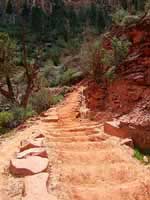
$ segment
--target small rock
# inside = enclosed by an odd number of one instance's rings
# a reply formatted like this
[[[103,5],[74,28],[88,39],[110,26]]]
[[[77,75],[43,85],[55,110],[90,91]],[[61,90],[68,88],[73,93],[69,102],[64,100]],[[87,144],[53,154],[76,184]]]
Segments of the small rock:
[[[10,172],[15,175],[24,176],[36,174],[42,172],[46,170],[48,166],[48,159],[46,158],[42,158],[38,156],[30,156],[24,159],[12,159],[10,162]]]
[[[144,156],[143,159],[144,162],[147,163],[149,162],[148,157],[146,156]]]

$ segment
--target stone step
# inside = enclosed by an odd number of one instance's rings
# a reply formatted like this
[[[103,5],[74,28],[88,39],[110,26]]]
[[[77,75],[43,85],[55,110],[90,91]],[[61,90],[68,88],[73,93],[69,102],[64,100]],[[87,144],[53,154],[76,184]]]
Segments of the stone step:
[[[12,159],[10,162],[10,172],[15,175],[24,176],[31,175],[46,171],[46,170],[48,167],[48,162],[49,162],[47,158],[42,158],[38,156],[29,156],[29,157],[22,159]]]
[[[124,156],[126,152],[125,152],[118,147],[112,147],[114,148],[105,149],[93,150],[89,150],[85,152],[84,149],[82,152],[82,150],[77,152],[77,151],[57,151],[58,155],[58,157],[57,159],[61,161],[63,163],[71,164],[75,165],[84,164],[95,164],[99,165],[102,163],[106,163],[106,165],[110,163],[119,162],[128,162],[132,157],[130,153],[129,156],[130,157]]]
[[[84,127],[87,127],[87,130],[89,126],[89,128],[92,127],[94,129],[98,127],[99,129],[100,127],[100,125],[98,124],[79,124],[81,123],[74,124],[72,123],[68,124],[70,123],[66,123],[64,124],[63,125],[63,129],[66,130],[72,130],[70,131],[74,130],[78,130],[78,127],[81,127],[82,130],[81,131],[85,130],[86,128],[84,130]],[[58,126],[59,128],[59,123]],[[83,130],[82,128],[83,126]]]
[[[149,198],[149,193],[148,193],[144,183],[135,180],[128,183],[119,184],[113,184],[105,183],[104,181],[100,181],[100,182],[98,185],[94,185],[86,184],[86,182],[84,186],[77,186],[65,185],[62,188],[63,191],[58,191],[60,194],[62,193],[63,194],[62,198],[61,197],[61,195],[60,196],[60,200],[63,199],[64,193],[65,190],[67,198],[65,199],[74,200],[133,200],[137,199],[142,200],[148,200]]]
[[[48,116],[50,117],[46,117],[42,119],[42,122],[50,123],[51,122],[58,122],[59,119],[58,116]]]
[[[63,137],[52,137],[47,135],[47,137],[49,140],[49,142],[67,142],[65,143],[74,142],[88,142],[86,141],[97,142],[95,141],[99,142],[103,141],[107,139],[107,136],[106,136],[102,134],[92,134],[94,135],[83,136],[79,136]]]
[[[106,182],[110,184],[118,184],[132,182],[130,181],[136,180],[137,174],[142,177],[142,173],[141,170],[139,170],[135,169],[134,164],[128,164],[128,165],[124,162],[115,162],[113,163],[102,163],[98,165],[83,164],[75,165],[65,164],[61,164],[61,172],[60,177],[59,179],[60,183],[64,183],[76,185],[93,184],[99,184],[100,180]]]
[[[49,175],[48,173],[39,173],[41,174],[32,175],[34,176],[29,176],[25,177],[24,183],[25,187],[24,192],[25,190],[25,197],[22,198],[22,200],[56,200],[56,197],[52,195],[49,194],[47,188],[48,181]]]
[[[119,141],[112,142],[111,140],[107,141],[109,140],[103,140],[105,141],[97,142],[92,142],[88,141],[82,142],[73,142],[67,143],[63,142],[57,143],[48,141],[51,143],[47,145],[50,147],[54,147],[55,149],[59,149],[61,151],[72,151],[76,152],[80,151],[84,152],[82,151],[99,151],[103,149],[108,149],[108,150],[116,146],[118,142]]]
[[[49,134],[49,136],[54,137],[72,137],[83,136],[87,136],[95,134],[93,135],[98,134],[99,134],[99,131],[95,130],[89,130],[91,131],[87,130],[89,131],[79,131],[74,133],[69,131],[65,131],[61,132],[63,131],[54,132],[56,131],[51,131]],[[55,130],[57,131],[57,129]]]
[[[79,126],[71,128],[63,128],[60,130],[65,132],[66,131],[72,132],[85,131],[96,129],[100,128],[100,126],[99,125],[96,125],[92,126]]]

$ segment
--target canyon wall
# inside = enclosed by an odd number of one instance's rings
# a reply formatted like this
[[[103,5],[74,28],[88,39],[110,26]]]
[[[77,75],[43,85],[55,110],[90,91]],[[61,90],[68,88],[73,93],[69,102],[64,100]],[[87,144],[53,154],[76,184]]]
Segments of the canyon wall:
[[[115,80],[105,85],[98,85],[95,83],[90,83],[88,88],[85,93],[87,97],[87,101],[88,107],[92,110],[99,111],[105,113],[111,112],[111,117],[115,117],[118,121],[119,127],[124,132],[128,132],[128,134],[134,141],[135,145],[139,146],[142,149],[146,150],[150,150],[150,85],[150,16],[145,17],[140,19],[139,22],[133,25],[119,29],[119,27],[113,29],[109,36],[105,39],[104,44],[105,48],[111,48],[111,43],[110,39],[114,36],[118,37],[126,37],[130,40],[131,44],[128,57],[117,67],[116,76]],[[103,118],[103,116],[99,114],[99,119]],[[110,115],[108,115],[107,121],[109,119]],[[119,135],[120,130],[117,128]]]

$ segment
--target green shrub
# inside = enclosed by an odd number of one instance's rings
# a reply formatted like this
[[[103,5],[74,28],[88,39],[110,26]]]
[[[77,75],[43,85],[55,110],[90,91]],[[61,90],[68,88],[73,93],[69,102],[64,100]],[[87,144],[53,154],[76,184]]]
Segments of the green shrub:
[[[134,152],[134,157],[139,160],[142,161],[143,161],[143,157],[144,155],[137,149],[135,149]]]
[[[67,49],[68,49],[73,53],[77,51],[80,47],[81,46],[81,42],[80,39],[76,38],[72,39],[70,39],[67,44]]]
[[[126,57],[128,55],[130,43],[128,40],[122,40],[115,37],[112,39],[113,57],[114,55],[114,65],[116,66],[120,64]]]
[[[30,101],[34,110],[38,113],[39,113],[47,109],[51,106],[51,95],[49,89],[44,88],[40,90],[31,97]]]
[[[101,60],[102,64],[106,66],[110,66],[114,65],[114,61],[113,52],[112,50],[107,50],[102,48],[100,53],[101,55]]]
[[[147,12],[149,16],[150,12],[150,0],[146,0],[148,1],[145,3],[145,12]]]
[[[54,105],[55,105],[60,102],[64,99],[64,96],[61,94],[54,96],[51,97],[51,104]]]
[[[73,80],[73,77],[76,72],[76,70],[71,68],[67,69],[62,75],[61,78],[61,84],[64,85],[70,85]]]
[[[14,118],[12,113],[11,112],[3,111],[4,112],[0,112],[0,134],[4,134],[8,129],[8,127],[11,122]]]
[[[17,124],[21,123],[22,122],[36,114],[35,111],[34,112],[31,106],[26,107],[28,108],[18,107],[14,107],[11,111],[13,115],[14,119],[14,120],[16,123]]]
[[[29,106],[25,109],[26,108],[19,107],[15,106],[17,107],[14,107],[9,111],[0,112],[0,134],[4,134],[7,131],[12,128],[14,128],[24,121],[30,117],[31,117],[36,114],[35,111],[33,111],[31,106]]]
[[[101,61],[103,65],[107,67],[107,69],[105,73],[104,74],[107,79],[112,81],[116,76],[116,71],[118,64],[119,66],[127,56],[129,51],[129,48],[130,44],[128,40],[122,40],[115,37],[112,40],[112,50],[101,49]]]
[[[116,68],[115,66],[114,66],[110,68],[106,71],[105,76],[108,80],[113,81],[114,80],[116,76],[115,72]]]
[[[49,53],[52,60],[54,64],[55,66],[56,64],[56,66],[60,64],[60,59],[61,49],[59,47],[55,46],[53,46],[50,50],[50,52]]]
[[[4,112],[0,112],[0,127],[4,127],[8,125],[14,118],[13,113],[6,111],[2,111]]]
[[[130,15],[125,17],[124,18],[122,22],[124,25],[131,25],[137,23],[139,20],[140,19],[139,16],[134,15]]]
[[[48,80],[51,75],[52,71],[52,67],[50,65],[46,65],[43,70],[43,74],[46,79]]]
[[[126,16],[128,16],[128,12],[127,11],[123,9],[120,9],[118,10],[113,14],[112,19],[113,23],[117,25],[123,25],[123,21]]]

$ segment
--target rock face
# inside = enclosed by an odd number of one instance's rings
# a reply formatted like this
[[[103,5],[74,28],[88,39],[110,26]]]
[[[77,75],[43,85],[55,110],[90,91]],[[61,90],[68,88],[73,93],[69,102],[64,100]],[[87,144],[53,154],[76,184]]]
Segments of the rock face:
[[[107,49],[111,48],[111,43],[109,38],[114,36],[119,37],[123,36],[129,38],[132,44],[129,51],[129,55],[126,59],[117,69],[117,78],[110,84],[105,84],[105,87],[98,90],[96,88],[101,87],[94,83],[91,85],[90,83],[89,89],[85,92],[88,100],[87,102],[88,106],[91,110],[104,111],[105,109],[105,112],[109,111],[117,116],[122,116],[119,119],[119,123],[121,123],[121,129],[117,127],[113,124],[113,129],[108,131],[112,134],[117,135],[124,137],[126,134],[126,132],[131,136],[134,141],[135,145],[139,146],[143,150],[150,149],[150,16],[146,16],[135,24],[128,27],[124,29],[114,28],[110,34],[111,37],[104,39],[104,47]],[[106,129],[111,129],[110,124],[106,124]]]
[[[130,49],[129,55],[125,62],[123,62],[121,66],[118,67],[118,71],[117,71],[119,79],[116,80],[108,89],[109,96],[108,97],[108,102],[112,109],[112,111],[119,112],[122,114],[127,113],[131,112],[130,111],[138,106],[142,106],[141,109],[145,109],[145,111],[149,111],[150,107],[150,17],[146,17],[134,26],[131,26],[131,27],[127,29],[127,35],[131,42],[132,40],[132,45]],[[140,103],[144,105],[140,105],[140,104]]]

